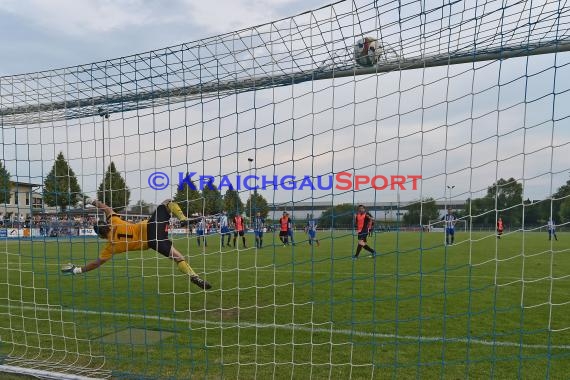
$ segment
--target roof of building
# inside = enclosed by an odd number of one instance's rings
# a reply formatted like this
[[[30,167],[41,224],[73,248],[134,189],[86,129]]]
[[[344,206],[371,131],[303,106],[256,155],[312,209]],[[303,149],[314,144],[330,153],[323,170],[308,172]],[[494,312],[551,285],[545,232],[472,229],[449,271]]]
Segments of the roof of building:
[[[39,184],[36,184],[27,182],[17,181],[9,181],[11,182],[13,186],[18,187],[18,186],[35,187],[40,187],[43,185]]]

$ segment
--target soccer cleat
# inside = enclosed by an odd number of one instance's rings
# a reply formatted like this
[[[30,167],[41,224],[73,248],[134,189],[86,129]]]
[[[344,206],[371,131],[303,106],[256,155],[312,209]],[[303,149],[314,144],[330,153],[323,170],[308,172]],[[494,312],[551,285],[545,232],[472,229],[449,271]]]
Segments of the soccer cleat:
[[[191,282],[198,286],[199,287],[206,290],[211,289],[212,286],[206,281],[202,279],[197,275],[193,275],[192,277],[191,275]]]
[[[353,256],[352,257],[353,260],[358,260],[359,256],[358,258],[358,255],[355,255]]]

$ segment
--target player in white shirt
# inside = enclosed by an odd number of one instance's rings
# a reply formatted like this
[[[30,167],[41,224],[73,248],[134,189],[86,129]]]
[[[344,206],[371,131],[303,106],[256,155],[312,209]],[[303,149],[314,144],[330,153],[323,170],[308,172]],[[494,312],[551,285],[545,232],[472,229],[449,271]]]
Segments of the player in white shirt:
[[[551,217],[548,221],[547,229],[548,227],[549,240],[551,240],[553,236],[557,242],[558,241],[555,229],[556,227],[554,220]]]
[[[197,242],[199,247],[201,243],[201,240],[203,240],[205,248],[206,246],[207,248],[206,232],[207,234],[206,227],[206,222],[204,217],[201,217],[198,222],[196,227],[197,235]]]
[[[455,229],[456,219],[455,217],[452,213],[452,209],[448,207],[448,212],[441,220],[445,223],[446,245],[450,245],[454,244],[454,239]]]
[[[307,220],[307,225],[305,229],[305,230],[309,237],[309,245],[313,245],[313,241],[316,242],[317,247],[321,246],[320,245],[319,241],[316,237],[317,227],[317,222],[316,220],[311,218]]]
[[[227,237],[227,244],[225,245],[229,246],[230,244],[231,234],[229,230],[229,226],[228,222],[227,211],[223,210],[222,214],[219,218],[219,224],[221,235],[221,247],[224,247],[224,239],[226,235]]]

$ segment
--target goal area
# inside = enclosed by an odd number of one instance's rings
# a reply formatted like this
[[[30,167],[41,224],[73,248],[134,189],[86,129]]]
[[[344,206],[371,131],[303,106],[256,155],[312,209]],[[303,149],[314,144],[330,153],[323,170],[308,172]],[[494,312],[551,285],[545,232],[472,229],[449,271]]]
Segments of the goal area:
[[[0,372],[59,379],[321,378],[565,378],[570,371],[570,132],[570,3],[556,0],[498,1],[355,0],[341,1],[272,22],[143,53],[75,66],[0,77]],[[449,207],[457,218],[455,242],[446,246],[442,218]]]

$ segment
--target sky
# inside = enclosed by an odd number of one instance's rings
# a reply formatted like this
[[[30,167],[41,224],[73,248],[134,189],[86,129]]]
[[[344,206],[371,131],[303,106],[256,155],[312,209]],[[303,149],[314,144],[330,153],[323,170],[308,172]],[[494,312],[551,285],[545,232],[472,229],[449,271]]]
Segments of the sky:
[[[482,196],[495,179],[513,177],[525,185],[524,199],[544,199],[568,178],[570,147],[569,112],[570,57],[567,53],[506,60],[311,82],[142,110],[112,114],[104,131],[96,118],[3,128],[2,157],[11,174],[21,181],[41,183],[58,152],[62,150],[79,178],[83,191],[92,195],[102,179],[103,168],[112,159],[128,180],[133,204],[138,198],[155,203],[173,195],[179,172],[191,171],[216,177],[244,175],[249,171],[248,157],[254,158],[253,171],[259,175],[330,175],[343,171],[366,175],[423,175],[420,187],[416,190],[382,191],[366,188],[360,191],[265,191],[261,193],[271,202],[301,201],[358,202],[411,200],[428,197],[445,200],[447,185],[455,185],[453,197],[459,199]],[[0,62],[0,84],[11,83],[9,75],[59,68],[125,56],[213,36],[292,15],[323,4],[289,0],[217,1],[215,11],[204,1],[0,1],[0,32],[11,37],[0,40],[3,58]],[[228,55],[220,54],[243,40],[258,43],[248,30],[206,45],[224,70],[256,70],[256,61],[271,66],[265,47]],[[287,55],[288,44],[301,53],[296,59],[302,63],[330,47],[315,40],[328,34],[322,32],[315,38],[313,29],[300,33],[307,39],[271,44],[273,61]],[[395,38],[411,38],[423,31],[412,26],[403,33],[394,33],[394,13],[386,11],[382,18],[385,43],[393,43]],[[343,44],[350,46],[361,34],[353,29],[355,14],[351,12],[341,19]],[[165,172],[173,179],[170,187],[160,191],[150,189],[146,178],[155,171]],[[451,22],[435,12],[426,15],[430,33],[447,30],[440,20]],[[286,35],[297,30],[294,22],[307,22],[307,15],[275,24]],[[446,46],[443,32],[425,43],[430,52]],[[261,27],[264,36],[278,40],[273,28]],[[480,39],[487,44],[497,43],[489,30]],[[360,20],[360,28],[374,28],[374,19]],[[400,16],[413,16],[418,9],[410,4]],[[476,10],[460,12],[466,20]],[[526,9],[512,8],[513,18]],[[492,15],[494,1],[484,9]],[[329,9],[316,15],[326,19]],[[302,50],[308,39],[312,50]],[[457,5],[468,8],[471,0]],[[438,1],[427,1],[433,7]]]
[[[324,5],[322,1],[280,0],[217,0],[214,9],[211,2],[198,0],[22,0],[0,0],[0,34],[10,38],[2,38],[0,42],[2,57],[0,64],[0,76],[38,71],[70,66],[119,57],[192,41],[294,15],[308,9]]]

